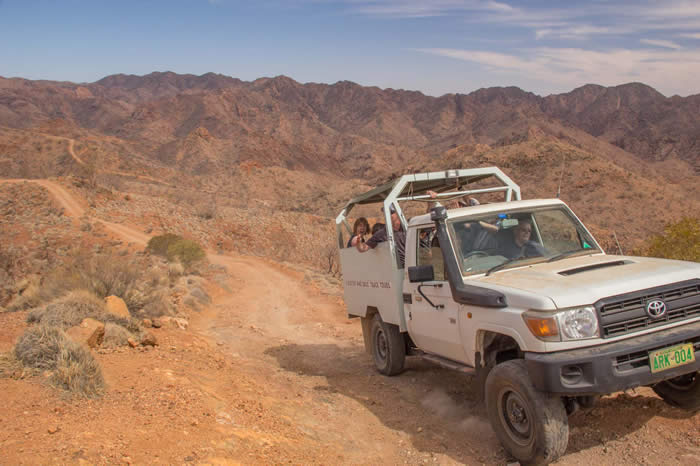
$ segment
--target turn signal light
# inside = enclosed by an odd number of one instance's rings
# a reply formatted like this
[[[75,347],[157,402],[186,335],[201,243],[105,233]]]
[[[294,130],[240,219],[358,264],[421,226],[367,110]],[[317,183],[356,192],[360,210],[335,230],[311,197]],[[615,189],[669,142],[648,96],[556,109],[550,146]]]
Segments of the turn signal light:
[[[558,336],[558,329],[556,321],[553,317],[545,317],[523,316],[526,324],[534,336],[541,339],[550,339]]]

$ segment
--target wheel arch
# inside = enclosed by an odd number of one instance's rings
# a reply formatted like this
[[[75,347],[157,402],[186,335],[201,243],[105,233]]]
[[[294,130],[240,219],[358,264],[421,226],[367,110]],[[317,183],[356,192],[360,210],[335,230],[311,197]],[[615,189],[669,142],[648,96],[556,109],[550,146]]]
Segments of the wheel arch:
[[[477,331],[475,341],[475,366],[477,369],[486,367],[512,359],[522,358],[524,344],[518,335],[505,329],[493,329],[483,328]]]

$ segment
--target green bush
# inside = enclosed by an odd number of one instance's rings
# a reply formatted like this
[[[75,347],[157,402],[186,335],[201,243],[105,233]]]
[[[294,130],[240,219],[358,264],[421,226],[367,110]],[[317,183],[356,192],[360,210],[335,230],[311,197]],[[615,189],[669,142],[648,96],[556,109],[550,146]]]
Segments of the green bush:
[[[162,235],[156,236],[150,239],[146,249],[151,253],[166,257],[171,262],[179,262],[186,268],[205,258],[206,254],[203,248],[196,242],[171,233],[167,233]]]
[[[700,262],[700,220],[690,217],[686,217],[676,223],[667,225],[665,229],[664,234],[655,236],[650,240],[649,245],[644,251],[645,255],[664,258]]]
[[[205,257],[205,252],[199,244],[193,241],[185,239],[182,239],[171,244],[168,248],[167,253],[167,257],[170,262],[179,261],[186,268]]]
[[[159,255],[167,258],[168,249],[170,245],[184,239],[180,236],[175,234],[170,233],[166,233],[166,234],[155,236],[150,239],[147,245],[146,250],[153,254]]]

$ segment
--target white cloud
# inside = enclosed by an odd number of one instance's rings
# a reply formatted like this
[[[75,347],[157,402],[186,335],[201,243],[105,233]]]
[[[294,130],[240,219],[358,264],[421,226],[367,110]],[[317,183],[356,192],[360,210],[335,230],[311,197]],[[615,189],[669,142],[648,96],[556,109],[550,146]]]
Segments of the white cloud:
[[[676,93],[686,95],[697,91],[697,77],[700,73],[700,50],[685,50],[661,51],[653,49],[634,50],[622,49],[598,51],[575,48],[552,48],[542,47],[518,51],[518,55],[470,50],[444,49],[417,49],[422,52],[467,61],[483,66],[485,71],[508,76],[513,83],[520,81],[536,79],[543,83],[543,88],[569,90],[587,83],[595,83],[607,86],[611,86],[629,82],[643,82],[668,95]],[[673,80],[669,80],[667,76],[673,76]]]
[[[665,40],[644,39],[640,39],[640,42],[646,44],[654,46],[666,48],[673,49],[677,50],[682,49],[682,46],[671,41]]]
[[[446,16],[461,12],[484,12],[509,13],[516,10],[506,3],[492,0],[405,0],[347,0],[343,3],[349,4],[350,10],[362,14],[370,16],[403,18],[416,17]]]
[[[689,33],[685,34],[680,34],[681,38],[682,37],[700,40],[700,33]]]

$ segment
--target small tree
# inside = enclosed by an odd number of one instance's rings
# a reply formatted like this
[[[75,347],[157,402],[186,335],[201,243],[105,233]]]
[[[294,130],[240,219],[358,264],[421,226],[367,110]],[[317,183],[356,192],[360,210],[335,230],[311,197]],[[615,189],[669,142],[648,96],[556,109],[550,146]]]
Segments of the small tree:
[[[339,267],[339,263],[338,250],[335,244],[333,243],[328,245],[322,250],[321,257],[322,266],[327,273],[334,277],[340,275]]]
[[[645,251],[645,255],[673,259],[700,262],[700,220],[690,217],[686,217],[676,223],[667,225],[664,231],[664,234],[653,237]]]

